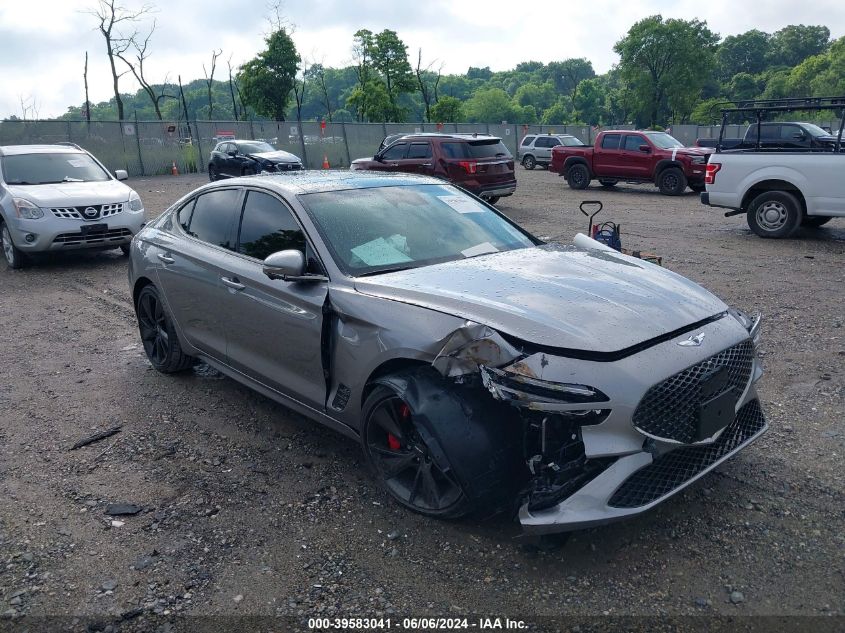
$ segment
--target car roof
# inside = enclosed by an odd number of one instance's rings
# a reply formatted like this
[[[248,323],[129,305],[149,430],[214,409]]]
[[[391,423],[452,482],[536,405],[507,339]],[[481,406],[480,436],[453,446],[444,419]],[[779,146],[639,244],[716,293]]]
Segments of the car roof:
[[[32,145],[12,145],[0,146],[0,156],[5,156],[40,153],[87,153],[76,145],[66,144],[34,144]]]
[[[223,139],[218,142],[218,144],[227,143],[255,143],[262,142],[266,143],[269,141],[263,140],[261,141],[249,139]]]
[[[397,136],[396,140],[421,138],[424,139],[443,139],[464,140],[468,141],[477,140],[501,140],[501,138],[490,134],[470,133],[447,133],[425,132],[419,133],[409,133]],[[394,135],[389,135],[387,138]]]
[[[228,186],[263,185],[289,195],[296,195],[322,192],[395,186],[420,185],[434,184],[439,185],[450,184],[440,179],[431,177],[398,173],[371,172],[364,170],[353,171],[337,170],[304,170],[280,174],[265,174],[227,179],[203,186],[204,191]]]

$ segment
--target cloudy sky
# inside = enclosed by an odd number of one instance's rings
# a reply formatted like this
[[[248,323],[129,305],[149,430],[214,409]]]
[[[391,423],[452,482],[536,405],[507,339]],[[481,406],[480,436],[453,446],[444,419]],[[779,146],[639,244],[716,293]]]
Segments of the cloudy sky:
[[[789,24],[807,23],[828,25],[834,38],[845,35],[845,5],[835,0],[815,0],[809,5],[791,0],[769,0],[755,3],[724,0],[669,0],[566,2],[559,0],[521,2],[436,0],[287,0],[282,10],[294,29],[294,40],[301,55],[334,67],[350,63],[352,35],[359,27],[377,31],[388,28],[398,31],[414,61],[421,46],[424,61],[440,60],[446,73],[465,72],[469,66],[489,66],[494,70],[508,70],[520,61],[535,60],[545,62],[573,57],[588,57],[598,72],[605,72],[618,60],[611,48],[635,21],[649,15],[706,20],[711,29],[724,36],[756,28],[771,32]],[[112,94],[103,38],[95,29],[95,19],[86,12],[96,7],[96,0],[0,0],[0,118],[21,113],[22,104],[42,117],[61,115],[69,105],[84,102],[82,75],[85,51],[89,52],[89,83],[92,102],[106,101]],[[187,0],[155,0],[157,27],[151,44],[152,56],[146,64],[148,79],[155,82],[181,74],[183,82],[203,76],[203,63],[209,63],[212,48],[224,49],[216,77],[226,72],[225,60],[231,55],[234,66],[251,58],[262,48],[269,10],[267,0],[245,0],[202,2]],[[129,74],[121,80],[121,92],[133,92],[138,88]],[[139,7],[141,0],[119,0],[128,8]]]

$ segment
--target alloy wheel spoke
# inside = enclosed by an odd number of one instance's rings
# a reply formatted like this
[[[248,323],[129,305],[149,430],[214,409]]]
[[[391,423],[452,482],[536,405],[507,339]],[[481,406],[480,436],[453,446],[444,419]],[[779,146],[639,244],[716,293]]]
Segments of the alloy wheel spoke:
[[[382,458],[383,473],[386,479],[391,479],[397,476],[409,468],[414,466],[415,462],[415,454],[409,453],[398,455],[395,454],[389,457],[385,455]]]
[[[435,508],[439,508],[441,504],[441,498],[438,487],[432,472],[432,464],[428,461],[422,470],[422,485],[426,492],[431,505]]]
[[[402,431],[397,419],[394,416],[394,412],[392,408],[388,408],[390,405],[381,405],[373,414],[373,422],[386,432],[391,434],[397,438],[402,443],[404,439],[404,434]]]

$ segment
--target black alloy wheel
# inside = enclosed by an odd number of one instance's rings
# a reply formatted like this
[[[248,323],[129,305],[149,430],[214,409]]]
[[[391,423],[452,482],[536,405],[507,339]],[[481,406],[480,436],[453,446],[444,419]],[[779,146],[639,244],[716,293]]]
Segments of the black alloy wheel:
[[[143,347],[148,358],[155,369],[164,373],[171,373],[184,370],[192,365],[194,359],[183,352],[173,325],[166,311],[157,289],[152,285],[147,285],[140,292],[136,301],[136,311]]]
[[[412,410],[400,397],[388,389],[380,387],[376,403],[369,407],[363,430],[363,440],[366,456],[389,493],[401,504],[417,512],[431,516],[446,517],[457,516],[464,513],[465,497],[462,487],[439,463],[414,425]]]

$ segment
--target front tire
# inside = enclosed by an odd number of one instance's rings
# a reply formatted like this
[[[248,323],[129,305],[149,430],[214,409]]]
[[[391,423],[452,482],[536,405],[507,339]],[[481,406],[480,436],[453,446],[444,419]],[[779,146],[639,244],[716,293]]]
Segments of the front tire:
[[[582,163],[578,163],[569,168],[567,175],[567,178],[569,185],[572,189],[581,190],[585,189],[589,186],[591,178],[587,166]]]
[[[131,245],[129,244],[122,244],[124,245],[120,245],[120,249],[123,255],[128,257],[131,251]]]
[[[216,182],[220,177],[219,173],[213,165],[209,164],[208,169],[208,174],[210,182]]]
[[[793,234],[800,224],[802,217],[801,207],[794,195],[784,191],[766,191],[752,200],[747,212],[747,222],[752,231],[762,238],[786,238]]]
[[[809,228],[817,228],[822,226],[828,223],[833,218],[829,216],[825,217],[821,216],[804,216],[801,222],[801,226]]]
[[[670,167],[662,171],[658,179],[658,186],[661,193],[665,195],[676,196],[681,195],[686,188],[687,184],[686,177],[680,169],[675,167]]]
[[[617,180],[613,179],[599,179],[599,182],[603,187],[607,188],[611,188],[616,186],[618,182]]]
[[[522,439],[520,421],[513,408],[493,400],[480,383],[457,385],[429,367],[418,367],[377,378],[362,409],[361,440],[366,459],[378,478],[381,485],[400,505],[425,515],[441,518],[456,518],[481,508],[488,512],[512,508],[517,491],[524,483],[525,471],[521,453]]]
[[[491,205],[495,205],[500,199],[500,197],[498,196],[492,196],[488,198],[486,198],[486,202]]]
[[[148,359],[155,369],[166,374],[184,371],[193,365],[195,359],[183,352],[171,318],[164,305],[158,290],[153,284],[144,287],[139,293],[135,303],[136,314],[143,346]]]
[[[523,166],[527,170],[534,170],[536,166],[536,161],[534,157],[530,155],[524,157],[522,162]]]
[[[430,447],[431,437],[427,443],[414,420],[415,413],[396,391],[380,384],[372,392],[365,402],[361,437],[366,460],[378,478],[381,485],[399,504],[411,510],[428,516],[440,518],[457,518],[470,512],[470,503],[461,485],[456,479],[449,465]]]
[[[5,223],[0,220],[0,243],[2,247],[4,258],[9,269],[21,269],[27,262],[27,256],[18,249],[14,244],[12,240],[10,231]]]

